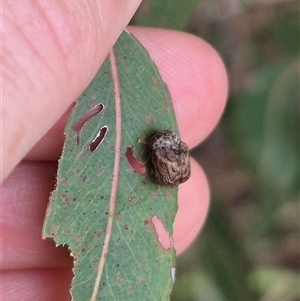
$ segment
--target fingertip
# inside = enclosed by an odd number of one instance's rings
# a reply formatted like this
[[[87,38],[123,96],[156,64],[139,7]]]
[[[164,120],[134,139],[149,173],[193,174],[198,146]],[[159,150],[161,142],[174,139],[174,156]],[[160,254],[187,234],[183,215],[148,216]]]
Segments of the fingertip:
[[[130,27],[129,29],[144,46],[157,66],[164,81],[167,85],[171,95],[180,133],[181,139],[188,144],[189,148],[193,148],[209,135],[216,125],[220,118],[225,106],[227,95],[227,77],[224,65],[220,57],[217,53],[209,44],[197,37],[190,34],[174,31],[150,28]],[[51,160],[55,159],[59,156],[63,142],[63,129],[69,110],[53,127],[47,134],[29,153],[26,158],[29,159],[46,159]]]
[[[202,39],[191,34],[169,30],[149,28],[130,27],[129,29],[148,51],[151,58],[157,66],[163,80],[167,85],[170,92],[181,136],[188,144],[191,149],[207,137],[214,128],[222,115],[226,102],[228,90],[228,83],[226,70],[221,58],[215,49]]]
[[[175,219],[174,240],[175,248],[178,255],[187,248],[196,237],[203,226],[208,212],[210,195],[209,186],[206,176],[202,168],[197,163],[195,160],[191,159],[192,176],[186,183],[180,185],[179,190],[179,202],[178,204],[179,208]]]

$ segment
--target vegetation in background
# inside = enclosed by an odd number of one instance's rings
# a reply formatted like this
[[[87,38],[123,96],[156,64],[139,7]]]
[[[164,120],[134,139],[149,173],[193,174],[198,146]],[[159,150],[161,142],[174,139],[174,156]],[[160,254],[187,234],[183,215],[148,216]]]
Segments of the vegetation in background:
[[[145,0],[133,23],[140,25],[169,28],[191,32],[207,40],[219,51],[226,64],[230,81],[230,94],[227,109],[217,129],[207,140],[194,150],[192,154],[204,168],[210,181],[212,190],[212,202],[208,220],[201,234],[191,248],[178,258],[177,280],[171,297],[171,301],[257,301],[300,301],[299,282],[300,252],[299,239],[299,182],[300,178],[299,131],[299,69],[300,65],[299,42],[300,37],[299,20],[299,1],[289,0],[250,1],[244,0],[219,1],[215,0]]]

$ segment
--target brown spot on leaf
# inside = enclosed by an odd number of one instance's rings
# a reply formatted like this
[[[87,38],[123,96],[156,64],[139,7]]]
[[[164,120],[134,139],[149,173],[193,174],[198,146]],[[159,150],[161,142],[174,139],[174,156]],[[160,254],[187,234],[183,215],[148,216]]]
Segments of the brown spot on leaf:
[[[153,118],[152,118],[148,116],[145,118],[146,124],[152,124],[154,122]]]
[[[97,98],[97,95],[92,95],[89,101],[89,105],[90,107],[95,105],[95,102]],[[85,93],[84,96],[86,95]]]
[[[100,176],[102,172],[102,169],[101,168],[97,168],[97,175]]]
[[[152,191],[150,195],[152,199],[153,198],[156,198],[157,196],[156,192]]]
[[[53,236],[57,235],[58,231],[58,228],[54,227],[56,228],[51,228],[50,232],[52,236]]]
[[[95,236],[96,238],[100,238],[102,236],[102,232],[100,231],[96,231]]]
[[[165,97],[162,99],[161,108],[161,114],[163,115],[168,111],[169,105],[169,101],[170,95],[169,97]]]
[[[61,178],[60,180],[60,184],[65,186],[68,185],[68,180],[64,178]]]
[[[117,284],[121,284],[123,281],[124,280],[120,277],[116,277],[118,278],[116,280]]]
[[[160,87],[160,79],[158,77],[154,77],[153,80],[153,86],[156,91],[158,91]]]
[[[172,198],[172,194],[170,193],[171,192],[167,190],[165,193],[165,196],[167,199],[171,199]]]
[[[70,208],[71,206],[67,193],[65,193],[62,195],[62,199],[65,204]]]
[[[75,239],[78,243],[78,241],[82,240],[83,236],[82,234],[77,234],[75,237]]]

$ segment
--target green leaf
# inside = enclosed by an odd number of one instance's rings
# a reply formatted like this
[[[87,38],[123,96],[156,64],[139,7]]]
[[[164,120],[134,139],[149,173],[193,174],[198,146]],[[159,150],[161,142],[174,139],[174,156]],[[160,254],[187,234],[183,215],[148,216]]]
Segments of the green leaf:
[[[268,266],[264,267],[260,267],[254,270],[250,275],[250,280],[249,282],[253,290],[257,295],[261,295],[263,296],[261,300],[272,301],[282,301],[280,300],[290,301],[299,300],[300,296],[299,285],[299,273],[295,270],[296,271],[286,269],[279,267],[273,267]]]
[[[147,162],[148,156],[144,142],[157,131],[168,129],[178,132],[169,93],[156,68],[145,50],[128,32],[124,32],[117,42],[94,79],[76,102],[65,131],[66,138],[59,164],[56,189],[51,196],[44,225],[43,236],[53,238],[57,245],[68,245],[74,260],[74,276],[71,293],[74,301],[97,300],[168,300],[172,286],[175,261],[175,253],[172,240],[174,218],[177,210],[177,195],[178,189],[161,187],[154,183],[148,164],[146,173],[142,162]]]
[[[235,145],[240,152],[240,160],[251,169],[256,180],[256,193],[260,200],[257,204],[259,209],[255,217],[254,227],[247,228],[257,235],[259,233],[263,236],[274,234],[278,237],[278,225],[274,219],[279,205],[290,199],[298,198],[299,192],[299,168],[300,164],[298,143],[299,130],[298,98],[299,92],[299,58],[289,61],[284,61],[276,66],[264,65],[248,84],[248,89],[236,99],[228,118],[228,127],[233,134],[232,145]],[[252,242],[253,252],[257,249]]]
[[[247,281],[247,277],[250,271],[250,262],[244,249],[238,238],[238,235],[230,221],[228,211],[218,197],[214,197],[212,200],[210,210],[201,244],[201,256],[204,260],[203,265],[211,279],[222,295],[222,300],[231,301],[244,301],[253,300]]]
[[[190,20],[191,16],[199,2],[198,0],[184,0],[186,1],[178,0],[147,0],[142,2],[140,8],[134,18],[134,24],[141,26],[155,27],[172,29],[177,30],[184,30]]]

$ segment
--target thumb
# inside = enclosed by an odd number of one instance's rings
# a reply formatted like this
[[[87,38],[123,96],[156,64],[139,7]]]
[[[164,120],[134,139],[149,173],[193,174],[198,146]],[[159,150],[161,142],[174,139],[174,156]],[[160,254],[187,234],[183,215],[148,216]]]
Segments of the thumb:
[[[92,79],[111,48],[134,14],[141,0],[122,1],[104,0],[70,1],[4,1],[2,5],[2,35],[3,39],[2,60],[3,67],[2,78],[3,83],[1,120],[2,126],[2,181],[31,148],[51,127]]]

